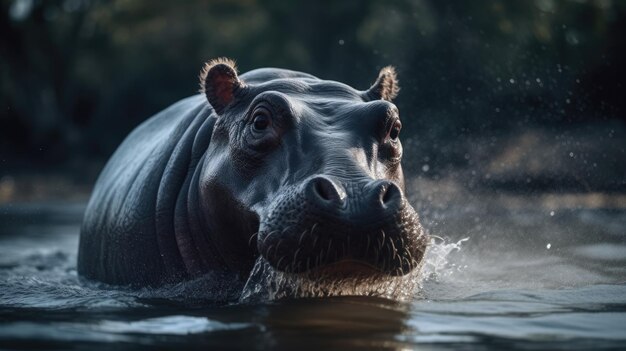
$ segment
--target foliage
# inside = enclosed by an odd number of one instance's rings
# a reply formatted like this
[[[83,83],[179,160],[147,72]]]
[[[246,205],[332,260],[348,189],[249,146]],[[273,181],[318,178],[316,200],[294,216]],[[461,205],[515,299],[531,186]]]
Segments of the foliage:
[[[81,159],[105,160],[129,131],[147,117],[179,99],[197,92],[197,73],[205,60],[221,56],[234,57],[242,71],[265,66],[276,66],[309,72],[323,78],[339,80],[364,89],[372,83],[380,67],[390,64],[397,66],[402,90],[397,101],[405,122],[404,137],[421,146],[422,154],[441,165],[458,163],[460,156],[442,146],[452,140],[476,136],[499,136],[515,133],[518,127],[560,128],[566,125],[625,119],[623,92],[625,52],[621,36],[624,32],[626,4],[617,1],[495,0],[452,2],[432,0],[303,1],[253,0],[220,1],[78,0],[17,0],[0,2],[0,154],[3,159],[19,163],[25,156],[55,164]]]

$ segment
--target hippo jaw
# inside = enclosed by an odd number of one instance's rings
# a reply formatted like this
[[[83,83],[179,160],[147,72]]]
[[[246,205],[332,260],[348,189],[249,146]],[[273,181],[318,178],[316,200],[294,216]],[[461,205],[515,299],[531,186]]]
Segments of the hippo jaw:
[[[402,276],[419,269],[427,242],[416,213],[395,183],[384,180],[376,180],[342,183],[335,178],[323,176],[310,177],[302,186],[293,186],[272,202],[266,216],[261,218],[257,241],[258,252],[273,268],[281,272],[329,278],[338,278],[352,276]]]
[[[259,255],[240,296],[240,302],[251,302],[293,298],[310,298],[344,296],[371,296],[409,302],[414,297],[421,279],[419,270],[428,241],[413,209],[395,184],[386,180],[368,181],[365,185],[349,182],[342,186],[336,179],[324,176],[311,178],[300,186],[292,186],[274,199],[267,212],[260,216],[260,229],[255,237]]]

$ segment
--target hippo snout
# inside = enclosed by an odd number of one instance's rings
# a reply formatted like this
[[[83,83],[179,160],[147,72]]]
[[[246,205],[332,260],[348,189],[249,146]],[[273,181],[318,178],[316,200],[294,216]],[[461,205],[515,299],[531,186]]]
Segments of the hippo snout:
[[[317,176],[310,179],[304,184],[305,200],[313,206],[318,207],[321,216],[325,216],[344,221],[355,226],[362,226],[367,227],[386,217],[392,217],[401,210],[404,201],[402,192],[396,184],[388,180],[375,180],[358,183],[348,183],[351,190],[349,194],[341,183],[326,176]]]
[[[268,215],[261,219],[258,241],[259,252],[275,268],[284,272],[299,273],[318,270],[328,266],[349,262],[351,267],[362,266],[379,274],[404,275],[419,267],[426,245],[426,241],[416,213],[406,199],[400,187],[390,180],[343,181],[327,175],[317,175],[308,179],[300,186],[293,187],[274,200]]]

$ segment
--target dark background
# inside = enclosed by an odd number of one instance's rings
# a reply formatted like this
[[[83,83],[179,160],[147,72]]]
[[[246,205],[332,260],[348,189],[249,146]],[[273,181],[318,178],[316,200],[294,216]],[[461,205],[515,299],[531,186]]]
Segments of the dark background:
[[[191,1],[1,0],[0,9],[0,202],[34,199],[85,196],[109,156],[130,131],[148,117],[176,101],[197,92],[197,75],[204,61],[223,55],[237,60],[241,73],[258,67],[273,66],[309,72],[321,78],[338,80],[364,90],[372,83],[382,65],[396,65],[402,89],[396,102],[402,115],[406,174],[429,179],[454,179],[467,188],[519,192],[625,192],[626,186],[626,69],[626,2],[606,0],[588,1],[525,0],[511,1],[370,0],[366,1]]]

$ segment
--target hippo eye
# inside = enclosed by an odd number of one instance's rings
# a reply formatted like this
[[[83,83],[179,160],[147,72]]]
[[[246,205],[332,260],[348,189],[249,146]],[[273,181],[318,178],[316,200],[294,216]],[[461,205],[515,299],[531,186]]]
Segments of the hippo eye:
[[[389,138],[393,141],[397,141],[400,133],[401,128],[401,124],[400,123],[396,123],[390,131],[389,134]]]
[[[253,125],[256,130],[265,130],[269,125],[269,118],[265,115],[259,115],[254,118]]]
[[[256,114],[254,115],[252,124],[255,131],[262,131],[266,130],[269,126],[271,122],[270,116],[268,111],[264,109],[260,109],[254,113]]]

